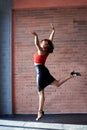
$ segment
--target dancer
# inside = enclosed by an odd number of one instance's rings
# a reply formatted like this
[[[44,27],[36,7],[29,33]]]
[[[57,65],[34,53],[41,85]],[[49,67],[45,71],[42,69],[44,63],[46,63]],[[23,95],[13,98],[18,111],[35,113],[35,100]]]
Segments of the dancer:
[[[34,35],[35,39],[35,45],[37,49],[37,51],[34,56],[34,64],[37,75],[37,85],[38,89],[39,101],[39,105],[38,112],[36,120],[38,120],[42,118],[44,114],[43,108],[44,108],[45,97],[44,92],[45,87],[47,87],[49,85],[56,85],[54,86],[58,87],[63,84],[63,83],[76,76],[80,76],[82,75],[78,72],[72,71],[68,76],[63,78],[59,80],[56,80],[50,73],[48,69],[45,65],[46,60],[50,53],[53,53],[54,48],[53,41],[54,36],[55,32],[55,29],[52,23],[51,26],[52,31],[49,37],[49,39],[43,39],[40,43],[38,36],[39,35],[35,32],[30,32]]]

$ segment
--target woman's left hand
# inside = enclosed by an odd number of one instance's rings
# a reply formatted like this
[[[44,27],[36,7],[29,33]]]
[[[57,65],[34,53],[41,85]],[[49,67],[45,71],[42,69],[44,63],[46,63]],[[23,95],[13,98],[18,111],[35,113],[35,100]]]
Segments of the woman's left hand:
[[[50,25],[52,30],[56,30],[55,29],[52,23]]]

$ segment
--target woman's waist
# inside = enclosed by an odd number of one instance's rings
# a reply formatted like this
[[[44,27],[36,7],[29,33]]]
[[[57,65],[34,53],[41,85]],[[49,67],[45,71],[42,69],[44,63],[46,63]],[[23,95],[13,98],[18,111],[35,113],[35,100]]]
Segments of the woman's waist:
[[[35,64],[34,66],[37,73],[41,72],[42,73],[47,70],[47,67],[43,64]]]
[[[44,65],[45,64],[39,63],[34,63],[34,66],[40,65]]]

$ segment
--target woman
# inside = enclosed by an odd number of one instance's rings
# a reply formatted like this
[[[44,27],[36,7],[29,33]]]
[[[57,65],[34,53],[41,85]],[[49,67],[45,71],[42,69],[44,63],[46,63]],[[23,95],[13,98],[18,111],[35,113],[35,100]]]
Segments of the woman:
[[[56,80],[50,73],[46,66],[45,65],[46,60],[49,54],[53,52],[54,48],[54,47],[53,43],[52,43],[55,31],[54,26],[51,24],[52,31],[50,35],[49,39],[43,39],[40,43],[39,40],[38,36],[36,32],[31,32],[35,37],[35,45],[37,49],[37,51],[34,56],[34,64],[37,75],[37,85],[38,89],[39,101],[39,105],[38,112],[36,120],[38,120],[43,117],[44,113],[43,109],[44,105],[45,98],[44,93],[44,88],[49,85],[54,85],[58,87],[68,80],[74,77],[75,76],[80,76],[82,75],[78,72],[74,72],[74,71],[72,72],[66,77],[60,80]]]

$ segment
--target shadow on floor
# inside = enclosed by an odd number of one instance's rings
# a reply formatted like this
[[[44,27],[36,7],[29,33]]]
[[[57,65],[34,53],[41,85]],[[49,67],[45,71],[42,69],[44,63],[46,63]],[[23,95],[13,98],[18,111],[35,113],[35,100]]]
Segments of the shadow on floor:
[[[54,123],[69,124],[74,124],[87,125],[87,114],[45,114],[43,118],[38,121],[39,122],[50,123]],[[34,122],[38,122],[34,119],[36,119],[36,115],[34,114],[25,114],[27,115],[23,114],[25,115],[21,114],[17,114],[15,115],[0,115],[0,119],[5,120],[21,121],[25,121],[32,122],[30,121]]]

